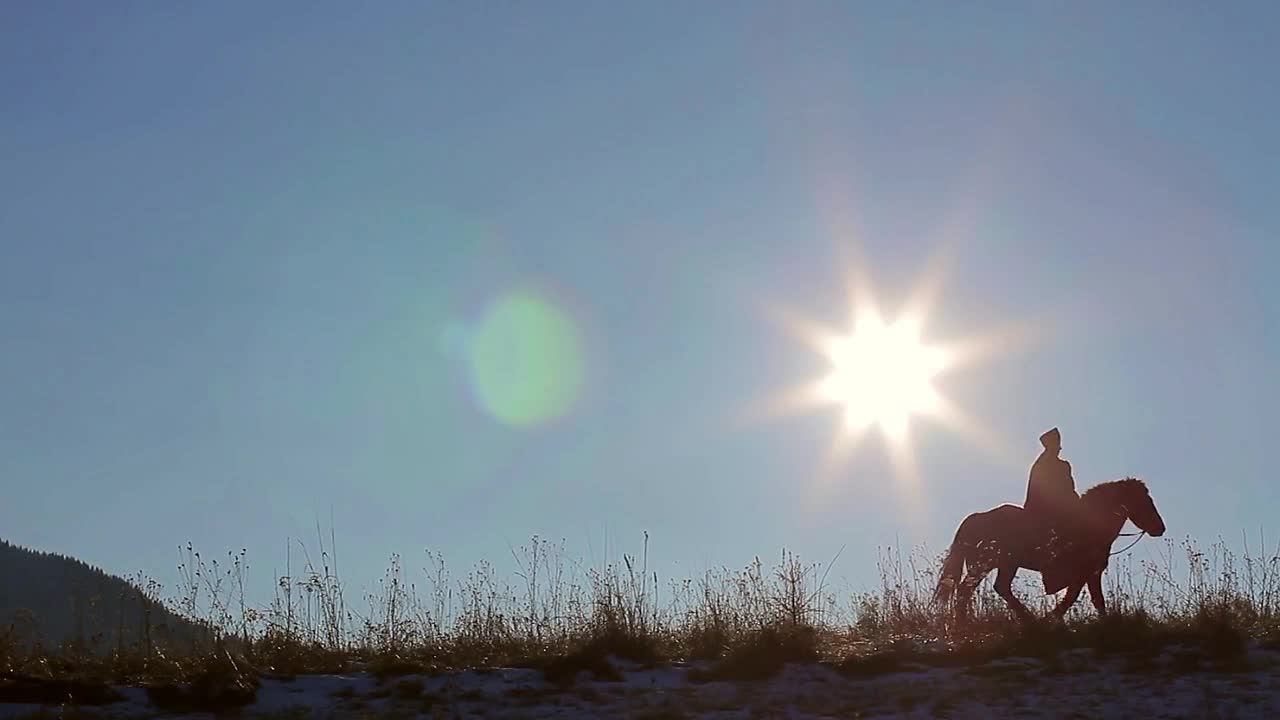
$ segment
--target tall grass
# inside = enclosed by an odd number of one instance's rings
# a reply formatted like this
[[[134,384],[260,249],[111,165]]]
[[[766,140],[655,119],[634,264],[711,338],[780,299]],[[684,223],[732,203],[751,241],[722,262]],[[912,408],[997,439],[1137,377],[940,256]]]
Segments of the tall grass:
[[[183,548],[177,586],[167,597],[158,583],[141,579],[134,584],[149,601],[163,604],[198,628],[180,638],[147,634],[144,644],[95,653],[68,647],[57,649],[15,642],[21,628],[0,629],[0,671],[49,675],[65,672],[99,673],[113,678],[180,677],[222,662],[278,673],[343,670],[359,665],[379,671],[543,663],[584,653],[611,654],[641,662],[762,656],[789,659],[851,659],[888,650],[946,653],[959,646],[998,645],[1024,633],[987,581],[976,595],[972,621],[960,628],[931,601],[940,561],[921,547],[907,552],[887,548],[879,553],[879,588],[839,592],[830,582],[833,563],[806,563],[787,551],[769,564],[758,558],[742,567],[714,569],[696,577],[662,581],[649,565],[647,535],[640,555],[623,555],[616,563],[589,569],[571,560],[563,545],[538,537],[511,551],[517,571],[505,578],[484,561],[456,579],[440,553],[427,551],[413,570],[399,555],[392,556],[380,582],[354,607],[339,576],[333,539],[318,533],[317,545],[290,553],[268,604],[256,607],[247,601],[248,556],[243,550],[210,560],[189,545]],[[1203,551],[1191,542],[1159,542],[1155,561],[1134,561],[1132,554],[1114,558],[1105,580],[1109,609],[1116,618],[1144,627],[1141,643],[1207,628],[1232,637],[1275,638],[1280,600],[1280,554],[1246,542],[1238,553],[1219,540]],[[1014,589],[1036,612],[1046,614],[1058,598],[1037,591],[1038,576],[1028,573]],[[1068,616],[1067,633],[1089,641],[1092,609],[1084,596]]]

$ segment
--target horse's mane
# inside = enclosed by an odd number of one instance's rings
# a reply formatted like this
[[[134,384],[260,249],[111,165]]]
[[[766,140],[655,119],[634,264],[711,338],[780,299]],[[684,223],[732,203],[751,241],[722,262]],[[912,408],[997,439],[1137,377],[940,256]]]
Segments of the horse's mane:
[[[1137,486],[1145,488],[1145,483],[1140,479],[1132,477],[1127,477],[1121,479],[1100,483],[1090,488],[1083,493],[1081,499],[1102,496],[1112,492],[1119,491]]]

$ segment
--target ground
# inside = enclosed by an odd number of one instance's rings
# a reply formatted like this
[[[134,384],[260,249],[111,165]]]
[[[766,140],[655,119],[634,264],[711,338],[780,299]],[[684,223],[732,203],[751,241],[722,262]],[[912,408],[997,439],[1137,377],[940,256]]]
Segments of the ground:
[[[788,664],[767,680],[717,679],[711,665],[677,663],[647,668],[613,658],[595,677],[585,671],[561,684],[550,683],[538,669],[512,668],[379,678],[368,672],[264,678],[255,700],[236,714],[248,718],[633,718],[641,720],[684,718],[1089,718],[1280,718],[1280,652],[1255,644],[1228,665],[1215,665],[1191,647],[1170,646],[1157,653],[1101,655],[1089,649],[1075,649],[1044,657],[1008,657],[979,664],[940,667],[904,662],[886,671],[829,664]],[[88,716],[127,718],[183,716],[155,709],[144,689],[123,687],[123,701],[83,712]],[[47,706],[0,704],[0,719],[62,717],[67,709]]]

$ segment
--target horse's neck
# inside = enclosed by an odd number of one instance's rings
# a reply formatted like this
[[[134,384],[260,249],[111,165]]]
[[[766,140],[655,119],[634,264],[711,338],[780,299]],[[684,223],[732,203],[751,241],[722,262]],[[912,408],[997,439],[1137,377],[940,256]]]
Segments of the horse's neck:
[[[1127,520],[1127,512],[1122,501],[1117,496],[1110,494],[1092,500],[1091,504],[1096,512],[1097,526],[1109,533],[1113,533],[1118,535]]]

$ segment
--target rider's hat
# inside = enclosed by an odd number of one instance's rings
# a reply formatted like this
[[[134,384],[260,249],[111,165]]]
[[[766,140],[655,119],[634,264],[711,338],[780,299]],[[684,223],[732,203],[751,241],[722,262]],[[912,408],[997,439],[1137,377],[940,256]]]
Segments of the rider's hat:
[[[1042,445],[1047,449],[1051,447],[1061,447],[1060,431],[1055,427],[1042,434],[1039,439]]]

